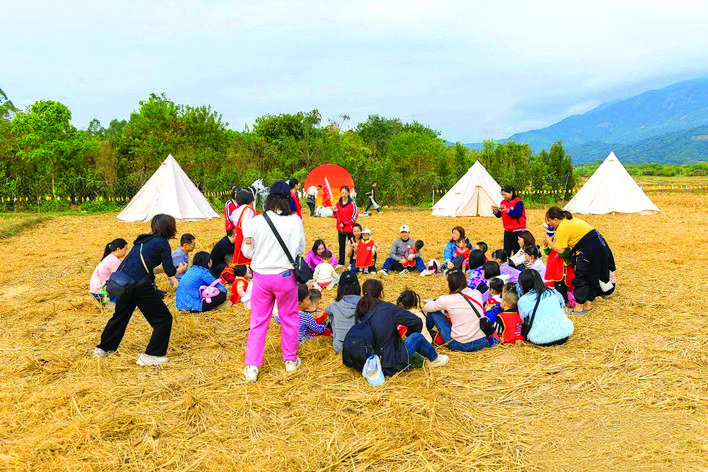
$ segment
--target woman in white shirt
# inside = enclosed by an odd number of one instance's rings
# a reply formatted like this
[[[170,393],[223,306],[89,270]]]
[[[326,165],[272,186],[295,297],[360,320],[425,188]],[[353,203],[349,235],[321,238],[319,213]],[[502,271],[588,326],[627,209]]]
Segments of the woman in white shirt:
[[[538,272],[541,277],[541,279],[545,279],[546,267],[542,259],[542,257],[539,246],[529,246],[524,249],[525,257],[525,261],[526,267],[534,270]]]
[[[245,255],[252,259],[251,266],[253,273],[253,290],[251,296],[251,310],[250,327],[246,350],[244,374],[247,380],[253,382],[257,380],[259,369],[263,362],[263,353],[269,324],[275,301],[277,303],[281,328],[281,344],[286,372],[296,371],[301,364],[297,354],[299,317],[298,312],[298,290],[293,267],[265,218],[266,214],[272,222],[293,258],[302,253],[305,248],[304,231],[302,221],[297,214],[291,213],[290,204],[290,186],[284,182],[275,182],[272,186],[265,204],[265,213],[254,217],[250,225],[250,244],[245,245]]]

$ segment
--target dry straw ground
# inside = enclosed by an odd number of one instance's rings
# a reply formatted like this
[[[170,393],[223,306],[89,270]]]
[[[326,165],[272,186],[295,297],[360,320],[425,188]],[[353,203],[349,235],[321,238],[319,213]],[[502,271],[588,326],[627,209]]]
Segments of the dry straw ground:
[[[342,366],[326,338],[312,341],[301,347],[302,370],[286,378],[280,355],[278,326],[271,326],[261,378],[256,384],[246,384],[241,375],[248,316],[239,306],[204,315],[174,312],[175,322],[168,363],[164,368],[140,368],[134,363],[150,335],[146,321],[136,312],[119,353],[104,360],[90,357],[108,315],[100,312],[87,294],[87,281],[105,243],[117,235],[132,240],[146,225],[120,223],[111,215],[56,218],[4,242],[0,275],[0,469],[54,470],[458,470],[708,470],[708,326],[706,312],[708,285],[708,195],[675,193],[651,196],[664,212],[651,216],[594,216],[586,218],[606,236],[618,261],[619,290],[612,298],[598,302],[590,315],[574,319],[575,333],[567,345],[543,349],[528,345],[502,346],[476,353],[450,353],[450,365],[434,370],[427,368],[402,373],[375,391],[356,373]],[[385,248],[395,236],[401,222],[411,224],[414,236],[425,238],[427,256],[439,255],[453,225],[462,224],[475,240],[487,240],[491,249],[502,245],[500,223],[497,219],[435,218],[424,211],[392,211],[362,219]],[[443,277],[391,276],[385,283],[385,297],[391,301],[407,286],[430,298],[444,292]],[[199,249],[209,248],[219,237],[222,222],[179,223],[179,231],[197,234]],[[336,238],[331,220],[304,219],[309,242],[320,236],[330,243]],[[530,210],[530,228],[541,235],[542,210]]]

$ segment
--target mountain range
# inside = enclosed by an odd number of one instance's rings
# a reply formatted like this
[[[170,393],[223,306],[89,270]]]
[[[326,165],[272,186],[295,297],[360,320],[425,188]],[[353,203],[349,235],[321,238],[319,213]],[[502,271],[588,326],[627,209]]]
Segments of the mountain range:
[[[528,143],[533,150],[549,149],[554,142],[561,140],[568,153],[572,156],[574,164],[582,164],[604,159],[611,150],[625,163],[657,162],[662,163],[687,163],[708,160],[708,77],[675,83],[662,89],[648,91],[627,99],[605,103],[583,114],[571,116],[545,128],[515,134],[498,142]],[[467,144],[471,147],[478,147],[478,144]]]

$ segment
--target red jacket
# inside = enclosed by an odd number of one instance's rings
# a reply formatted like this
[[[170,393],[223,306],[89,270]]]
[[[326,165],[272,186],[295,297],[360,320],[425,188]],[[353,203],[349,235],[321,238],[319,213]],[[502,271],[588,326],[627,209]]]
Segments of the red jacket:
[[[290,197],[294,207],[295,213],[299,216],[302,221],[303,217],[301,209],[301,204],[299,199],[296,193],[295,192],[291,192],[291,196]]]
[[[525,208],[522,201],[518,196],[510,201],[503,200],[500,204],[500,211],[505,231],[511,232],[527,228],[526,227],[526,221]],[[508,213],[506,209],[512,209]]]
[[[234,228],[234,222],[231,221],[230,218],[231,213],[237,208],[237,204],[233,200],[229,199],[225,204],[224,209],[225,227],[225,231],[228,232],[232,228]]]
[[[339,232],[352,233],[352,226],[357,222],[358,212],[355,202],[350,198],[347,203],[343,205],[340,197],[337,203],[334,210],[335,217],[337,221],[337,229]]]

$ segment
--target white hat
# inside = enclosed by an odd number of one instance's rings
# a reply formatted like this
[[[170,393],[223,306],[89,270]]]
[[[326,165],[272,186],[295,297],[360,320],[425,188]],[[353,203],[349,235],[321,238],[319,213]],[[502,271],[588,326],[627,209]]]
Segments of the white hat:
[[[402,225],[400,228],[399,232],[410,232],[410,229],[408,225]]]
[[[362,234],[371,234],[371,230],[369,228],[365,228],[362,230]]]

